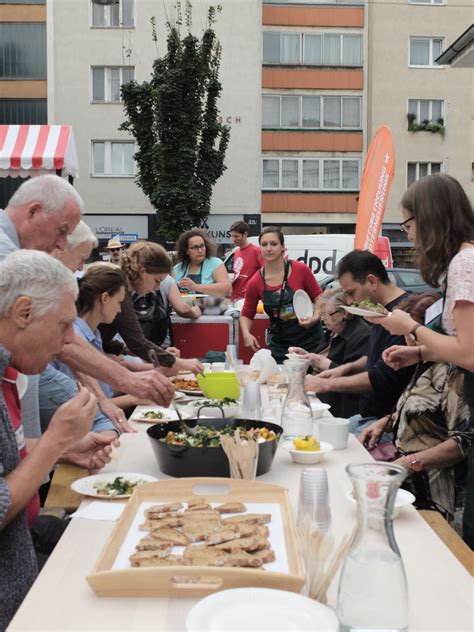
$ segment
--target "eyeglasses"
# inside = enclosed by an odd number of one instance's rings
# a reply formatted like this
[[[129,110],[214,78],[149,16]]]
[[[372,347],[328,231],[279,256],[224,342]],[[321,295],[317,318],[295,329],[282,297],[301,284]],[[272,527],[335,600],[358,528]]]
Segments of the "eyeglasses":
[[[189,249],[194,250],[199,250],[204,249],[206,248],[205,244],[202,244],[198,245],[190,246]]]
[[[321,313],[321,319],[324,320],[328,319],[328,318],[341,313],[341,310],[335,310],[334,312],[328,313]]]
[[[119,252],[123,249],[120,247],[111,247],[113,248],[108,248],[109,252]]]
[[[400,226],[400,228],[403,232],[408,233],[410,229],[410,226],[407,226],[407,223],[415,219],[413,218],[415,217],[411,216],[399,224]]]

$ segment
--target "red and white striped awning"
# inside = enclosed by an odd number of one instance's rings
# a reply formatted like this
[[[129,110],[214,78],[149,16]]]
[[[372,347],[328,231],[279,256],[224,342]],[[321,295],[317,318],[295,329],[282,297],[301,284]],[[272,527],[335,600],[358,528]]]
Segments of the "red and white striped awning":
[[[24,177],[38,175],[58,170],[62,170],[71,177],[77,177],[79,169],[76,146],[71,126],[65,125],[0,125],[0,176]]]

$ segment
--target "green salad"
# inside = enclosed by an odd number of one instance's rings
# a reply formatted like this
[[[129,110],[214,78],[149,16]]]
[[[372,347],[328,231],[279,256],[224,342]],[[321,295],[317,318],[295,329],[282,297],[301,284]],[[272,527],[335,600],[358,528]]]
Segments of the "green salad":
[[[359,302],[353,303],[353,306],[380,314],[386,314],[388,313],[385,307],[380,303],[374,303],[369,299],[365,299]]]
[[[192,404],[193,407],[212,406],[219,406],[223,407],[230,406],[234,406],[239,404],[238,400],[234,398],[226,397],[221,399],[203,399],[194,401]]]
[[[136,487],[146,482],[145,480],[140,479],[133,481],[128,480],[121,476],[117,476],[112,482],[99,481],[94,484],[94,488],[98,494],[111,497],[123,495],[131,495]]]
[[[242,441],[244,441],[256,438],[259,444],[260,443],[277,439],[277,434],[273,431],[265,427],[247,429],[244,427],[234,427],[227,425],[218,430],[211,427],[199,426],[195,435],[189,435],[183,432],[175,432],[169,431],[165,437],[159,440],[162,442],[177,446],[204,448],[205,447],[217,447],[221,446],[220,435],[233,435],[235,430],[239,430],[239,435]]]

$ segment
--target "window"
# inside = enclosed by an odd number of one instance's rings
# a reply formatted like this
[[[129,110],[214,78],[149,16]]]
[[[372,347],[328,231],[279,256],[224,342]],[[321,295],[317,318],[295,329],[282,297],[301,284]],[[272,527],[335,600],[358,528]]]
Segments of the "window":
[[[124,66],[122,67],[92,67],[92,100],[96,102],[121,102],[120,89],[121,85],[132,81],[134,77],[134,67],[130,66]]]
[[[0,125],[11,124],[29,124],[34,125],[47,123],[47,99],[0,99]]]
[[[262,99],[262,128],[287,128],[292,127],[301,128],[361,129],[361,97],[338,96],[264,95]]]
[[[418,4],[424,4],[441,5],[445,4],[445,0],[408,0],[411,2],[409,3]]]
[[[317,158],[263,158],[263,190],[273,189],[290,190],[349,190],[357,190],[359,186],[360,159],[347,159],[333,158],[329,159]]]
[[[410,44],[409,61],[409,66],[422,67],[442,67],[437,65],[434,60],[443,52],[443,38],[410,37],[409,44]]]
[[[134,177],[134,161],[133,157],[134,151],[134,142],[99,141],[92,141],[92,175],[97,176],[121,176]]]
[[[362,35],[356,34],[321,33],[285,33],[269,31],[263,31],[263,64],[275,64],[296,65],[300,64],[322,66],[341,66],[358,67],[362,66]]]
[[[362,3],[364,0],[263,0],[263,4],[317,4],[353,4]]]
[[[109,28],[118,27],[134,27],[134,0],[119,0],[118,3],[109,5],[99,5],[92,2],[92,26],[97,27]]]
[[[424,121],[434,122],[438,122],[439,119],[443,118],[443,100],[436,100],[410,99],[408,102],[408,113],[415,115],[415,122],[420,123]]]
[[[0,24],[0,79],[19,79],[46,80],[46,23],[26,23],[4,22]]]
[[[440,173],[442,169],[442,163],[438,162],[409,162],[407,166],[407,186],[409,186],[419,179],[432,174],[436,173]]]

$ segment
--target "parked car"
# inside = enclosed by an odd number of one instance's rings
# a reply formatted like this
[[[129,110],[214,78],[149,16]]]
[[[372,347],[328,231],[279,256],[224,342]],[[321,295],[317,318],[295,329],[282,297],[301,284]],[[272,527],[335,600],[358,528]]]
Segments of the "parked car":
[[[404,290],[415,293],[419,293],[433,291],[441,292],[440,288],[434,288],[425,283],[418,269],[411,268],[389,268],[387,271],[391,281]],[[324,290],[328,288],[339,287],[339,283],[335,275],[329,275],[322,279],[319,283],[322,289]]]

